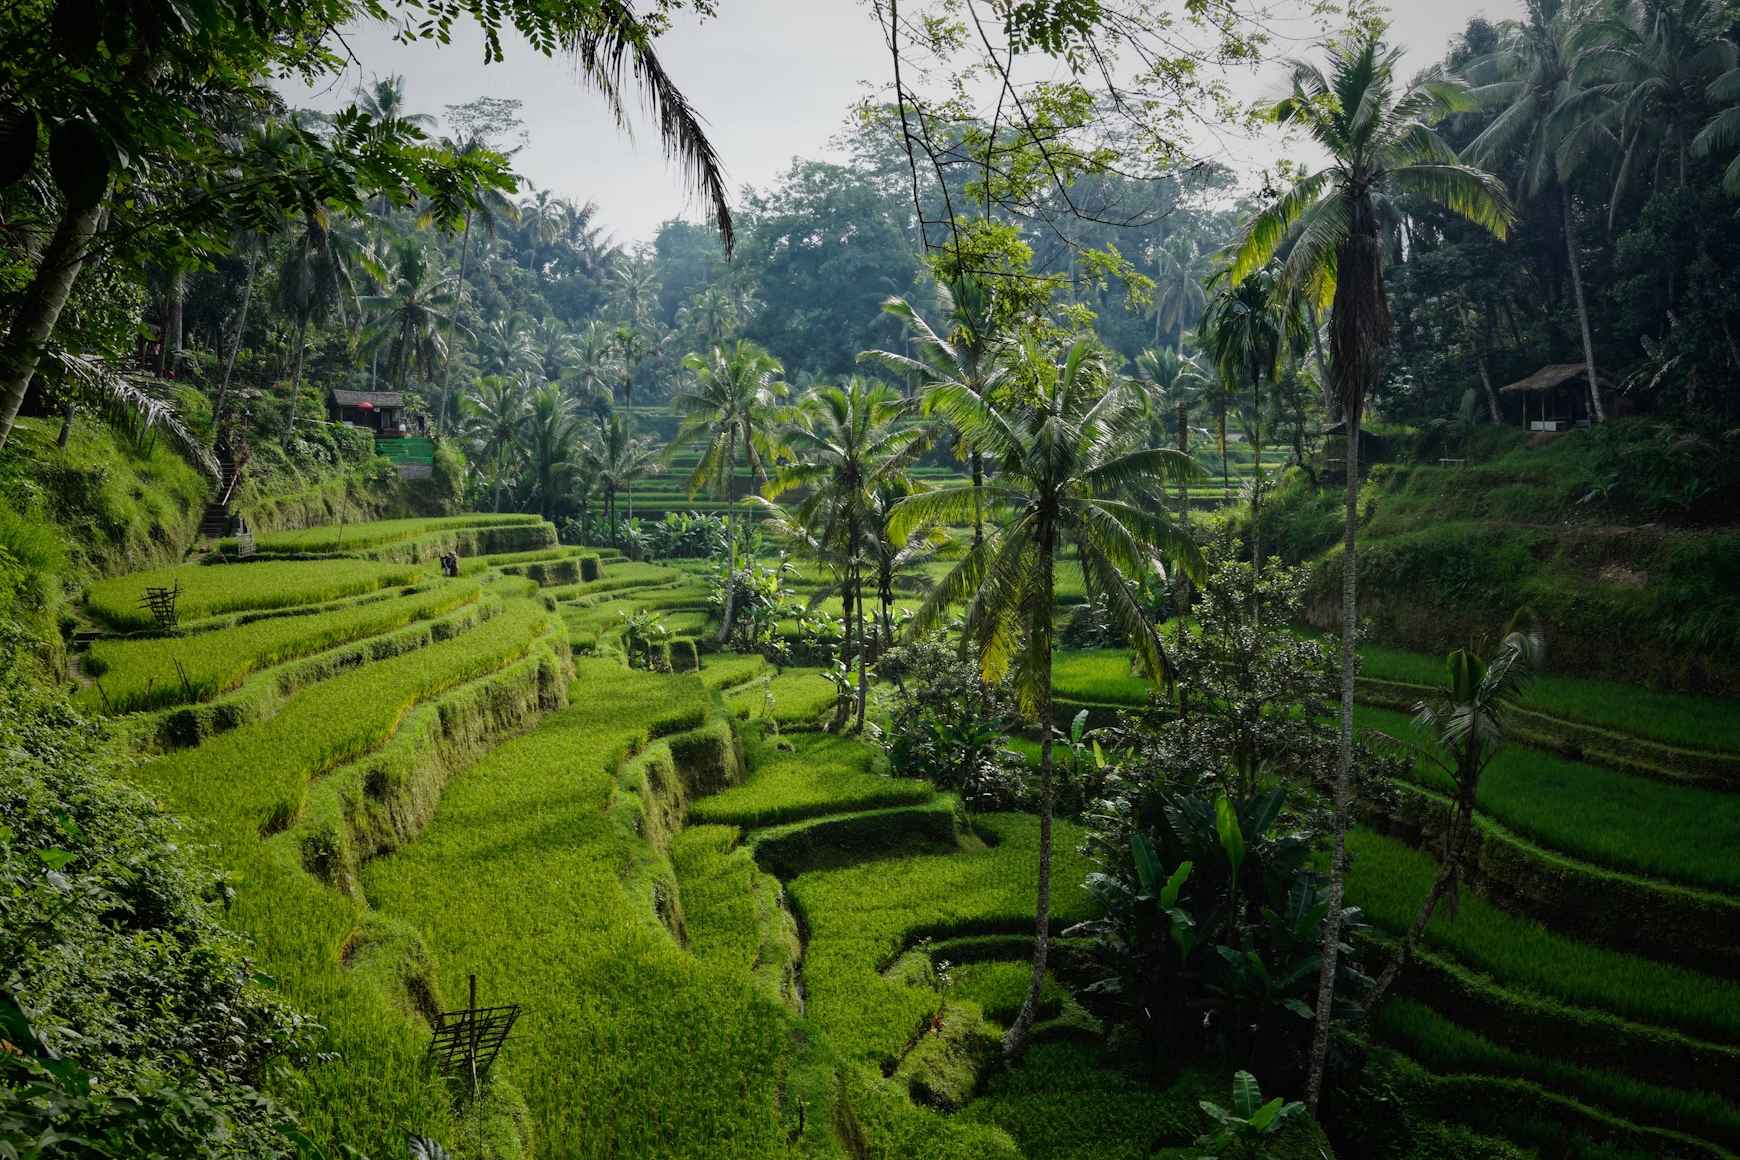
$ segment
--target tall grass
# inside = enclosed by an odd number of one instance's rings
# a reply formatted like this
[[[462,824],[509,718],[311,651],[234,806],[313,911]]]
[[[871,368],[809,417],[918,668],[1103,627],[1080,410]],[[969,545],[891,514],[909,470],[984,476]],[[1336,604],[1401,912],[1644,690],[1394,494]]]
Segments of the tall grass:
[[[96,582],[86,591],[85,606],[92,615],[122,631],[152,629],[156,621],[142,602],[147,587],[180,588],[176,609],[182,623],[239,611],[282,608],[323,602],[434,577],[432,567],[343,559],[318,563],[266,561],[229,565],[185,565],[135,573]]]
[[[366,522],[346,525],[334,524],[257,536],[257,544],[261,549],[282,552],[322,553],[376,547],[432,533],[462,529],[540,523],[542,518],[534,514],[510,513],[489,514],[485,513],[442,517],[419,517]]]
[[[1431,1070],[1443,1074],[1471,1073],[1525,1078],[1559,1094],[1601,1105],[1634,1122],[1695,1134],[1732,1146],[1740,1142],[1740,1109],[1714,1094],[1658,1086],[1626,1075],[1569,1064],[1552,1058],[1523,1053],[1494,1043],[1458,1025],[1416,1000],[1399,997],[1387,1001],[1374,1015],[1375,1033]]]
[[[268,617],[237,626],[183,636],[96,641],[91,647],[87,669],[101,676],[102,690],[84,689],[78,698],[87,708],[103,707],[122,713],[209,699],[234,687],[256,670],[349,642],[379,635],[419,620],[432,618],[479,599],[478,584],[460,580],[407,596],[381,599],[316,615]]]
[[[425,931],[438,963],[444,993],[462,995],[468,973],[478,973],[492,997],[525,1002],[525,1014],[500,1066],[528,1098],[540,1154],[576,1157],[656,1156],[763,1157],[785,1150],[781,1097],[786,1036],[782,1009],[729,954],[693,956],[658,922],[647,842],[605,806],[615,793],[614,762],[662,718],[706,703],[697,678],[632,672],[609,660],[581,660],[572,705],[534,731],[499,748],[447,790],[432,825],[415,844],[366,871],[367,891],[379,910]]]
[[[1740,701],[1652,689],[1634,684],[1548,673],[1532,680],[1523,704],[1546,714],[1682,748],[1740,752]],[[1445,682],[1444,657],[1378,645],[1361,647],[1363,677],[1437,687]]]
[[[1664,782],[1557,757],[1531,749],[1512,747],[1501,752],[1484,773],[1478,791],[1479,808],[1511,829],[1547,847],[1603,865],[1697,887],[1732,891],[1740,888],[1740,861],[1733,853],[1740,845],[1740,794]],[[1355,715],[1361,725],[1425,743],[1406,714],[1361,707]],[[1447,777],[1435,767],[1421,761],[1413,774],[1421,783],[1443,792],[1454,792]]]
[[[908,778],[893,778],[876,770],[878,752],[858,740],[819,734],[797,734],[791,739],[792,753],[761,745],[755,770],[747,783],[698,800],[691,809],[691,819],[703,823],[717,823],[750,828],[781,824],[825,814],[929,802],[936,794],[928,783]]]
[[[1465,892],[1454,916],[1441,908],[1426,932],[1426,941],[1510,987],[1576,1005],[1600,1009],[1630,1019],[1681,1030],[1693,1036],[1728,1043],[1740,1043],[1740,983],[1586,944],[1501,910],[1477,894]],[[1355,858],[1348,879],[1348,895],[1378,926],[1398,932],[1411,922],[1436,873],[1433,857],[1368,831],[1352,831],[1347,840]]]

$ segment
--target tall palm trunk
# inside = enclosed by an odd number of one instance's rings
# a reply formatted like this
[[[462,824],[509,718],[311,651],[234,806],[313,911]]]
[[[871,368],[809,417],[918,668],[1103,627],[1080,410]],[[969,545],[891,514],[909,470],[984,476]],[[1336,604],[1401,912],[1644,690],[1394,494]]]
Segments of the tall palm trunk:
[[[1605,415],[1596,375],[1596,367],[1589,316],[1585,300],[1572,216],[1572,204],[1568,186],[1560,182],[1562,220],[1569,267],[1582,342],[1592,410],[1597,422],[1605,422]]]
[[[1481,315],[1482,320],[1479,332],[1477,355],[1477,367],[1488,407],[1490,420],[1496,425],[1502,424],[1502,413],[1499,401],[1492,383],[1489,363],[1492,323],[1490,312],[1482,310]]]
[[[982,495],[983,481],[983,461],[980,452],[975,449],[970,454],[972,477],[974,521],[974,548],[982,544],[983,536]]]
[[[448,319],[446,342],[446,354],[443,364],[441,391],[444,406],[450,392],[451,375],[454,352],[453,338],[459,312],[463,302],[469,247],[469,233],[471,228],[473,209],[468,207],[462,232],[461,260],[459,265],[456,296],[453,308]]]
[[[67,206],[13,317],[12,324],[0,348],[0,448],[6,444],[41,357],[86,258],[86,250],[101,221],[107,197],[106,191],[87,206]]]
[[[1043,588],[1040,614],[1030,630],[1039,635],[1042,672],[1039,711],[1041,733],[1039,866],[1036,898],[1033,954],[1029,988],[1018,1015],[1003,1039],[1005,1058],[1016,1061],[1025,1053],[1043,990],[1049,950],[1054,803],[1055,799],[1053,745],[1055,714],[1051,672],[1053,648],[1051,616],[1055,594],[1055,532],[1047,528],[1039,538],[1039,559]]]
[[[721,627],[718,640],[721,645],[729,639],[734,615],[734,580],[736,556],[735,465],[735,452],[736,432],[734,427],[728,436],[725,478],[725,496],[727,504],[728,546],[726,556],[725,593]]]
[[[239,314],[234,341],[231,346],[213,409],[214,430],[221,422],[224,414],[228,390],[244,337],[255,282],[260,251],[260,246],[257,240],[250,254],[244,288],[244,295]]]
[[[1357,575],[1356,558],[1359,448],[1361,416],[1359,407],[1346,407],[1344,424],[1347,432],[1342,591],[1341,687],[1337,774],[1333,791],[1333,842],[1327,911],[1323,923],[1321,962],[1306,1104],[1314,1111],[1320,1097],[1329,1044],[1347,866],[1346,835],[1351,798],[1354,690],[1357,664]]]
[[[869,650],[865,628],[864,597],[862,586],[862,566],[861,561],[853,567],[854,575],[858,646],[858,694],[855,731],[861,734],[864,730],[867,702],[867,661]]]

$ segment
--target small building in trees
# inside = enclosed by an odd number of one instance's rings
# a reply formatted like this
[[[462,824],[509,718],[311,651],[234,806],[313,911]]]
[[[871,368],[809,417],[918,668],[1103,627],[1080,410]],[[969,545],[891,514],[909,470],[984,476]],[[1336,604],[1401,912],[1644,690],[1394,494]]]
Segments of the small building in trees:
[[[372,430],[377,436],[390,437],[408,434],[410,430],[403,393],[395,391],[358,391],[331,389],[328,399],[329,419]]]
[[[1500,388],[1499,394],[1509,399],[1519,399],[1522,405],[1522,423],[1525,430],[1536,432],[1557,432],[1588,425],[1592,422],[1588,372],[1584,363],[1549,365],[1522,379]]]

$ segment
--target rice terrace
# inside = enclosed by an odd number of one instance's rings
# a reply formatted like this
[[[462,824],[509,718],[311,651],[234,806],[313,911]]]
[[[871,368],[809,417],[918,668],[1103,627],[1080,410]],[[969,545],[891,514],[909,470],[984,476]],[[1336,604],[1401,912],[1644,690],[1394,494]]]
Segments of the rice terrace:
[[[21,0],[0,13],[0,1160],[565,1160],[569,1158],[1036,1160],[1719,1160],[1740,1155],[1740,11],[1730,0],[1444,0],[1443,4],[1214,0],[314,0]]]

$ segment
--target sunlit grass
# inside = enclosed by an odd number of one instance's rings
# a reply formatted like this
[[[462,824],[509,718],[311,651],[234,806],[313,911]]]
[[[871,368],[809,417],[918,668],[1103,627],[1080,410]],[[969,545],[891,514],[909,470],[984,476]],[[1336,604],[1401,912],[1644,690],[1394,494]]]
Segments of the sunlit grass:
[[[931,800],[936,794],[926,782],[905,778],[894,778],[876,770],[878,752],[856,739],[810,733],[791,737],[792,752],[777,751],[770,742],[761,745],[755,769],[747,783],[699,800],[690,812],[696,822],[729,824],[749,828],[774,825],[822,814],[919,803]]]
[[[1549,848],[1603,865],[1694,886],[1727,890],[1740,889],[1740,861],[1733,853],[1740,845],[1740,794],[1649,779],[1512,745],[1497,756],[1481,778],[1477,798],[1480,809],[1509,828]],[[1355,712],[1359,724],[1422,744],[1427,742],[1406,714],[1362,707]],[[1424,784],[1447,794],[1454,791],[1446,775],[1425,761],[1417,763],[1415,775]]]
[[[1729,1043],[1740,1042],[1740,982],[1712,977],[1678,967],[1587,944],[1501,910],[1477,894],[1466,890],[1454,917],[1441,908],[1427,931],[1426,940],[1476,969],[1489,973],[1504,986]],[[1396,932],[1411,922],[1437,871],[1434,858],[1392,839],[1358,830],[1349,833],[1348,844],[1355,857],[1347,885],[1350,901],[1364,909],[1375,924]]]
[[[121,631],[155,628],[154,616],[142,603],[147,587],[180,588],[176,606],[179,620],[185,622],[247,610],[283,608],[325,602],[380,589],[435,578],[434,567],[342,559],[316,563],[268,561],[226,565],[185,565],[134,573],[98,581],[87,590],[85,606],[90,613]]]

